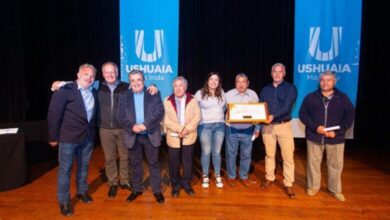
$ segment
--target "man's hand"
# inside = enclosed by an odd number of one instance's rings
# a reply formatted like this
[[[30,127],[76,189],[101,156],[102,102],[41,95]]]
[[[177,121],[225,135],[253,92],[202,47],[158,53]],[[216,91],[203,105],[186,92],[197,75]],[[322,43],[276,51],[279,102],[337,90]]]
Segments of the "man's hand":
[[[187,134],[188,136],[188,130],[185,128],[180,132],[179,137],[180,138],[184,138]]]
[[[147,129],[144,124],[137,124],[133,126],[132,131],[135,133],[140,133],[146,130]]]
[[[325,127],[321,125],[322,126],[318,126],[317,131],[318,135],[319,134],[325,135],[326,131],[325,132]]]
[[[50,141],[49,144],[51,147],[56,147],[57,146],[59,142],[57,141]]]
[[[64,82],[60,81],[55,81],[52,83],[51,90],[51,91],[55,92],[53,91],[58,91],[64,84]]]
[[[153,95],[157,94],[158,90],[158,88],[154,85],[150,85],[147,89],[147,90],[149,93],[149,94]]]
[[[269,124],[272,123],[273,119],[274,119],[273,115],[269,115],[265,123]]]
[[[335,138],[336,135],[334,131],[330,131],[325,133],[325,137],[330,138]]]

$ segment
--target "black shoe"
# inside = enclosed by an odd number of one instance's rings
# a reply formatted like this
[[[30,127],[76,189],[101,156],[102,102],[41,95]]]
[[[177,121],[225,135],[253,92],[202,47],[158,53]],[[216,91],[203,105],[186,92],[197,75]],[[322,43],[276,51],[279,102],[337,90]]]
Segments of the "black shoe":
[[[138,192],[134,191],[128,196],[127,201],[127,202],[131,202],[137,198],[138,196],[142,195],[143,192]]]
[[[161,192],[158,192],[154,193],[154,196],[157,202],[161,204],[163,204],[165,199],[164,198],[163,194]]]
[[[123,189],[128,189],[126,190],[132,191],[133,189],[132,185],[130,183],[127,183],[123,184],[119,184],[120,188]]]
[[[65,216],[69,216],[73,215],[73,212],[71,208],[70,203],[62,203],[64,204],[59,204],[60,206],[60,210],[61,214]]]
[[[173,196],[171,197],[177,198],[178,197],[180,193],[180,189],[172,189],[171,195]]]
[[[194,190],[191,188],[185,188],[184,191],[190,196],[194,196],[195,194]]]
[[[113,198],[116,197],[118,189],[118,186],[116,185],[111,185],[108,192],[108,196],[109,198]]]
[[[84,194],[77,194],[77,198],[79,199],[84,203],[92,203],[94,201],[92,197],[86,193],[82,193]]]

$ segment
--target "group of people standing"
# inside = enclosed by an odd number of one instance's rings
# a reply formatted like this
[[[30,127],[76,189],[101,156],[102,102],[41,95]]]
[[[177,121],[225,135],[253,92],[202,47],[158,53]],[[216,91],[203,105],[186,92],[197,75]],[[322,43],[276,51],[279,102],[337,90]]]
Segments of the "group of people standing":
[[[257,93],[249,88],[249,78],[241,72],[235,77],[235,88],[225,93],[222,87],[221,76],[216,72],[210,72],[204,86],[193,95],[187,92],[188,81],[181,75],[172,81],[173,93],[163,100],[155,86],[145,87],[145,80],[143,72],[139,70],[129,71],[129,84],[118,80],[118,66],[110,61],[102,65],[103,81],[94,84],[96,69],[90,64],[81,65],[77,74],[77,80],[71,83],[58,83],[57,87],[62,87],[53,94],[48,113],[49,137],[49,144],[53,146],[59,145],[58,198],[61,213],[66,216],[72,215],[73,211],[70,202],[70,175],[74,154],[77,159],[77,197],[86,204],[93,201],[92,197],[87,193],[88,187],[87,181],[88,165],[92,153],[96,120],[105,157],[105,166],[109,184],[108,197],[112,198],[116,196],[118,187],[132,191],[126,201],[131,202],[143,193],[143,157],[145,156],[149,166],[151,187],[157,203],[164,203],[165,199],[160,187],[161,180],[159,156],[160,145],[162,140],[160,124],[164,124],[168,149],[172,197],[179,197],[181,188],[190,196],[196,195],[191,185],[195,143],[198,138],[201,148],[202,188],[209,188],[212,179],[218,189],[224,187],[221,171],[221,149],[225,140],[226,183],[232,187],[236,186],[238,180],[246,187],[257,182],[248,175],[251,162],[253,140],[261,134],[265,148],[265,181],[261,183],[262,188],[270,187],[275,180],[275,159],[277,144],[279,144],[283,161],[283,181],[287,196],[294,199],[294,142],[291,123],[291,112],[298,93],[294,85],[284,80],[287,71],[282,63],[275,63],[270,70],[273,82],[262,89],[259,100]],[[307,194],[313,196],[319,191],[321,179],[321,162],[324,150],[327,154],[328,176],[328,189],[339,201],[345,201],[341,187],[341,177],[345,137],[345,131],[352,126],[354,118],[354,108],[345,94],[335,88],[336,76],[328,71],[321,75],[319,89],[307,95],[302,104],[299,114],[301,121],[306,125],[307,151]],[[266,123],[259,124],[247,123],[226,123],[225,116],[227,103],[254,103],[267,102],[269,116]],[[210,176],[210,166],[212,160],[214,178]],[[240,158],[237,176],[236,161],[238,154]],[[129,179],[129,163],[132,171],[132,175]],[[183,167],[183,176],[180,175],[181,162]],[[339,125],[337,130],[327,129]],[[116,162],[119,157],[119,168]]]

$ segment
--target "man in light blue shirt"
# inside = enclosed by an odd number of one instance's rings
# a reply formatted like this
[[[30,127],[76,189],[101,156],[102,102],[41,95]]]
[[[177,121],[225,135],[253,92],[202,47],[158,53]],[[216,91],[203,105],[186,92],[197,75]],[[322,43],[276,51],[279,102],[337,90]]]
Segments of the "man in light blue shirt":
[[[248,174],[251,162],[252,146],[252,136],[258,137],[260,130],[260,126],[255,126],[251,123],[240,123],[228,124],[227,122],[225,137],[226,135],[225,147],[226,145],[226,158],[228,178],[228,185],[234,187],[236,184],[236,159],[239,147],[240,147],[240,158],[239,177],[243,185],[247,187],[255,181],[249,181]],[[257,103],[259,100],[257,94],[253,90],[249,89],[249,82],[248,77],[243,73],[241,73],[236,76],[235,83],[235,88],[226,93],[226,99],[227,103]]]
[[[135,107],[136,117],[136,124],[143,124],[144,122],[144,92],[143,90],[140,92],[136,93],[136,92],[132,95],[134,95],[134,103],[136,103]],[[146,131],[142,131],[138,132],[141,134],[146,134]]]
[[[78,82],[78,89],[80,90],[83,100],[85,107],[86,112],[87,114],[87,118],[88,122],[90,122],[94,111],[95,101],[94,96],[92,92],[93,87],[91,86],[87,88],[83,88]]]
[[[96,68],[89,64],[84,64],[79,67],[76,81],[65,86],[53,94],[50,104],[47,117],[49,134],[49,144],[54,147],[59,145],[58,154],[59,166],[58,170],[57,193],[57,197],[61,214],[65,216],[71,216],[73,212],[70,201],[71,197],[70,192],[70,180],[71,170],[74,158],[77,158],[77,197],[84,203],[90,203],[94,201],[88,193],[88,186],[87,182],[88,170],[88,165],[91,157],[94,144],[95,134],[95,111],[96,107],[95,100],[95,95],[96,91],[91,86],[94,81],[96,74]]]
[[[143,158],[146,157],[149,165],[150,180],[153,194],[157,202],[161,204],[164,203],[164,197],[162,193],[160,185],[161,181],[159,157],[159,152],[161,140],[160,124],[164,116],[164,110],[159,91],[154,95],[147,93],[144,84],[145,79],[143,72],[139,70],[133,70],[129,73],[130,89],[120,94],[118,98],[118,109],[116,115],[118,122],[123,129],[122,135],[124,144],[129,150],[130,163],[133,171],[132,181],[133,191],[128,197],[126,201],[131,202],[144,193],[143,174]]]

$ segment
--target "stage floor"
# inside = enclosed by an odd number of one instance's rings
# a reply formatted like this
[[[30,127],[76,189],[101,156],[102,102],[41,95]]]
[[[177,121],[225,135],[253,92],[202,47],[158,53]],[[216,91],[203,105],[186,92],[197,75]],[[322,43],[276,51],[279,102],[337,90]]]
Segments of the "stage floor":
[[[161,155],[162,167],[162,186],[165,197],[165,203],[161,205],[156,203],[149,186],[147,169],[145,169],[145,184],[147,188],[145,193],[130,204],[125,201],[130,192],[121,189],[113,200],[107,197],[108,188],[104,180],[104,159],[101,147],[95,147],[89,170],[90,193],[96,202],[89,204],[83,204],[75,198],[74,173],[72,175],[72,203],[75,208],[75,212],[71,219],[236,219],[390,219],[390,163],[388,157],[390,150],[346,149],[343,177],[343,192],[346,198],[347,202],[339,202],[326,191],[326,175],[322,180],[322,189],[314,198],[305,194],[305,181],[306,151],[304,146],[296,146],[295,162],[296,168],[295,176],[296,180],[295,185],[296,199],[289,199],[283,190],[281,166],[277,166],[277,178],[276,183],[266,190],[260,189],[260,182],[264,180],[264,149],[257,147],[253,151],[259,156],[252,162],[251,175],[257,182],[246,189],[239,181],[236,187],[229,187],[225,181],[224,189],[217,189],[213,179],[208,189],[202,189],[200,179],[201,174],[199,157],[196,158],[193,185],[196,195],[190,198],[182,189],[179,198],[171,198],[170,193],[167,158],[166,152],[163,148]],[[53,219],[62,218],[56,199],[56,183],[57,165],[29,184],[14,190],[4,192],[0,192],[0,219]],[[34,165],[32,173],[44,170],[46,165]],[[327,173],[323,165],[323,175]]]

